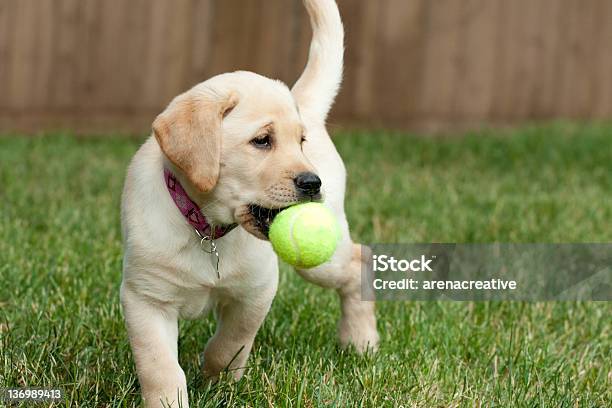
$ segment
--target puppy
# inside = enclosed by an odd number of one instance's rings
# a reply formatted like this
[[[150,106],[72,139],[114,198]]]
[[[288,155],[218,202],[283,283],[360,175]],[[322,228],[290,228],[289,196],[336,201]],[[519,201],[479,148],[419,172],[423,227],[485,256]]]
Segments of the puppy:
[[[177,359],[178,317],[193,318],[211,310],[215,311],[217,330],[204,349],[203,376],[213,379],[226,367],[237,380],[241,377],[257,331],[268,312],[278,285],[278,263],[267,239],[268,227],[279,210],[301,201],[321,200],[334,212],[342,227],[342,238],[331,260],[319,267],[297,271],[306,281],[336,290],[340,297],[342,313],[338,327],[341,345],[352,345],[360,352],[377,347],[378,340],[373,303],[361,301],[360,281],[362,260],[361,247],[352,243],[344,211],[345,171],[343,163],[325,129],[325,120],[341,81],[343,57],[343,26],[334,0],[303,0],[311,19],[313,35],[307,66],[292,90],[280,82],[249,72],[234,72],[216,76],[177,96],[153,122],[153,133],[134,156],[127,173],[122,200],[122,230],[125,248],[121,300],[128,333],[145,405],[149,407],[188,405],[185,375]]]

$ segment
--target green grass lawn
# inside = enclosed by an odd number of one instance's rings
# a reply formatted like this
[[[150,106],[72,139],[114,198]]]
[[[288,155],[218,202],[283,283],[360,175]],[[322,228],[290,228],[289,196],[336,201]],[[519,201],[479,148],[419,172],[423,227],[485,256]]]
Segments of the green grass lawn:
[[[271,311],[257,337],[246,375],[239,383],[224,381],[213,387],[201,385],[199,355],[215,326],[212,318],[181,322],[180,361],[187,374],[193,406],[313,407],[320,406],[491,406],[610,406],[612,399],[611,336],[612,308],[608,302],[522,303],[381,302],[378,306],[381,346],[377,355],[362,357],[340,350],[335,341],[339,305],[334,294],[306,283],[283,265],[279,290]],[[119,222],[119,200],[126,165],[141,141],[113,137],[81,139],[58,135],[34,138],[0,137],[0,351],[1,355],[0,386],[62,386],[67,393],[66,407],[134,406],[139,402],[139,389],[122,319],[118,296],[122,256]],[[552,125],[443,138],[388,133],[342,132],[334,138],[349,170],[346,206],[355,240],[368,242],[612,242],[612,126]]]

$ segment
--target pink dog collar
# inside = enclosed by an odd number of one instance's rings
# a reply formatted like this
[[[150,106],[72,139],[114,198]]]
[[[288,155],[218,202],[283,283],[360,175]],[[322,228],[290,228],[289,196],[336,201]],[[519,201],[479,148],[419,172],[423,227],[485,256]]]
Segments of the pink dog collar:
[[[174,202],[187,221],[196,231],[201,238],[206,239],[217,239],[222,237],[235,228],[238,224],[233,224],[222,226],[214,226],[214,235],[213,232],[213,226],[209,224],[206,218],[202,213],[199,207],[188,195],[176,177],[168,169],[164,168],[164,177],[167,188]]]

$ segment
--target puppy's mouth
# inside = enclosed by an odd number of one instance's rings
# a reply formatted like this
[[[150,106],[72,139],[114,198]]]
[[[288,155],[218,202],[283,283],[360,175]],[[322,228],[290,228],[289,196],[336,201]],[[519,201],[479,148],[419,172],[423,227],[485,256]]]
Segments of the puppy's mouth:
[[[257,204],[248,204],[247,209],[249,217],[247,217],[247,222],[242,224],[249,232],[261,239],[268,239],[269,229],[275,217],[282,211],[289,207],[287,206],[279,208],[267,208]]]

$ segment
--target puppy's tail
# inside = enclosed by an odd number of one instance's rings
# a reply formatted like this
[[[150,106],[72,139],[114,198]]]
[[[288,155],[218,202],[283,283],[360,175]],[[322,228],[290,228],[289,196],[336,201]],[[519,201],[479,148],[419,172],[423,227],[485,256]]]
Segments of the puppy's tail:
[[[344,44],[344,32],[339,12],[335,0],[303,0],[309,14],[313,32],[308,61],[304,71],[294,86],[292,91],[303,117],[309,120],[324,122],[337,93],[342,79]]]

